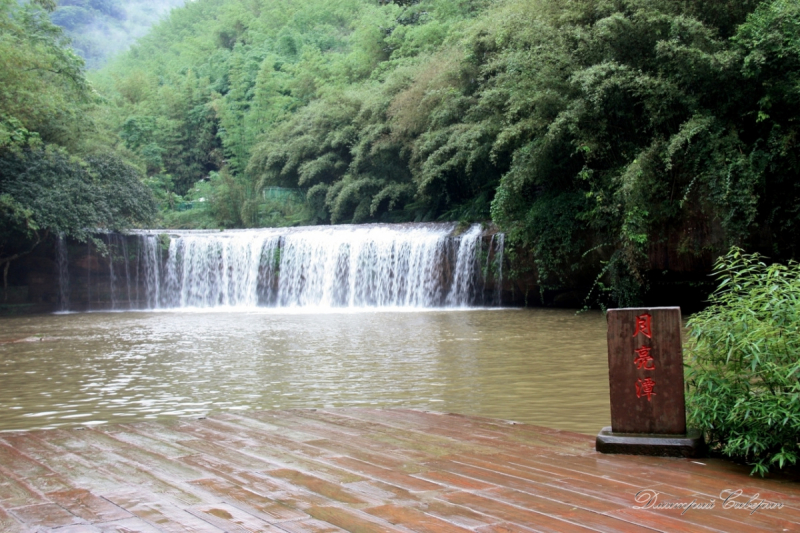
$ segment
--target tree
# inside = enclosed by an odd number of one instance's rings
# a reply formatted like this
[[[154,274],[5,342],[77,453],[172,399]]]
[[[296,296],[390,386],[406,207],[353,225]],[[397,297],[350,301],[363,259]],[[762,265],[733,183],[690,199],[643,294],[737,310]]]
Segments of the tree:
[[[15,0],[0,0],[0,265],[3,269],[5,283],[10,263],[28,253],[49,236],[56,234],[86,240],[98,229],[119,229],[145,222],[152,216],[154,208],[152,197],[140,181],[140,171],[103,147],[94,152],[87,141],[87,130],[92,130],[91,111],[96,97],[84,76],[82,60],[71,51],[59,28],[50,23],[47,13],[55,5],[43,1],[18,4]]]
[[[91,155],[82,160],[70,155],[63,149],[50,146],[46,148],[27,149],[16,153],[7,150],[0,158],[0,234],[0,263],[6,275],[11,262],[30,252],[50,235],[59,235],[85,241],[99,230],[118,230],[143,224],[151,219],[155,211],[155,205],[147,188],[140,182],[140,171],[111,154]]]
[[[13,149],[34,139],[66,145],[73,145],[76,132],[86,124],[82,108],[94,97],[82,72],[83,62],[69,47],[59,28],[50,23],[46,12],[39,3],[18,3],[13,0],[0,0],[0,102],[0,147]]]

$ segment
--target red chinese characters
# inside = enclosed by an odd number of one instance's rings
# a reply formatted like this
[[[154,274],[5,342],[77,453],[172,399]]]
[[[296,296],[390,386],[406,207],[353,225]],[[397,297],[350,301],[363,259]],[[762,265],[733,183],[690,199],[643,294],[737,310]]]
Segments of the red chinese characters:
[[[643,346],[633,351],[638,355],[634,360],[634,362],[639,370],[655,370],[654,358],[650,354],[651,348],[649,347]]]
[[[642,396],[646,396],[648,401],[651,401],[651,396],[656,394],[653,391],[656,381],[649,377],[643,380],[639,378],[636,384],[636,388],[637,398],[641,398]]]
[[[635,331],[633,337],[635,337],[640,333],[644,335],[648,338],[652,338],[651,321],[653,317],[649,314],[645,313],[636,317]]]
[[[652,347],[642,346],[633,351],[638,355],[634,360],[637,370],[644,370],[648,371],[655,370],[655,364],[654,359],[650,354]],[[635,330],[633,338],[640,334],[652,340],[652,316],[647,313],[635,317]],[[636,389],[637,398],[647,397],[648,402],[651,401],[651,396],[656,395],[653,390],[656,383],[650,376],[644,379],[640,378],[635,385]]]

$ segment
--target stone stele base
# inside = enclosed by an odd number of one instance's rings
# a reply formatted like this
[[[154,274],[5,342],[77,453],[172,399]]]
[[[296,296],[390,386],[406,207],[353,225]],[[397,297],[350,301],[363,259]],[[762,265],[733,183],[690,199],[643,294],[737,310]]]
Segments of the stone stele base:
[[[677,457],[689,457],[694,458],[704,456],[706,449],[705,444],[701,431],[694,429],[689,429],[687,435],[645,434],[621,433],[613,433],[610,426],[602,429],[596,439],[596,450],[601,453]]]

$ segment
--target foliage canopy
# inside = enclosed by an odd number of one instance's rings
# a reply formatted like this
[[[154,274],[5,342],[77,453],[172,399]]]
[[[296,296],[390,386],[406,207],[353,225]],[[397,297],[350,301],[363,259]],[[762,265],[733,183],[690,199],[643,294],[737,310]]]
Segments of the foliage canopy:
[[[29,252],[49,236],[57,234],[85,240],[97,229],[119,229],[146,222],[152,217],[155,207],[149,192],[141,182],[144,174],[106,143],[99,140],[93,119],[99,99],[84,75],[82,59],[73,52],[59,27],[50,22],[48,14],[55,6],[49,1],[23,2],[0,0],[0,263],[6,277],[10,262]]]
[[[607,304],[637,304],[655,267],[651,259],[653,247],[666,246],[674,256],[695,257],[724,252],[733,244],[763,251],[778,260],[798,257],[800,188],[797,141],[800,3],[795,0],[572,0],[420,0],[389,2],[370,0],[198,0],[175,10],[121,58],[91,77],[107,101],[97,118],[100,129],[145,170],[166,216],[210,187],[198,225],[249,226],[269,224],[428,220],[493,220],[517,247],[532,250],[540,286],[556,286],[577,272],[599,272]],[[306,206],[276,214],[263,193],[276,187],[303,191]]]

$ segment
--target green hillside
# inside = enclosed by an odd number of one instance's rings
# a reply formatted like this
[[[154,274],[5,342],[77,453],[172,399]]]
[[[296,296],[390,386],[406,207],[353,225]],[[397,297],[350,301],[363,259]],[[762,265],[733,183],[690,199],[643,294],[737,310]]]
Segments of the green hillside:
[[[674,271],[703,272],[703,263],[736,244],[779,260],[799,257],[800,203],[797,118],[800,105],[800,3],[796,0],[568,0],[415,0],[391,2],[370,0],[198,0],[176,9],[129,50],[90,76],[94,98],[69,126],[81,128],[80,136],[136,166],[160,204],[160,224],[179,227],[243,227],[309,224],[455,220],[495,222],[508,236],[510,255],[532,254],[528,267],[542,287],[558,286],[577,276],[594,279],[605,302],[636,303],[657,274]]]

